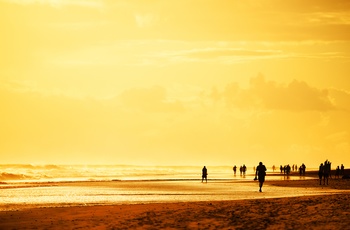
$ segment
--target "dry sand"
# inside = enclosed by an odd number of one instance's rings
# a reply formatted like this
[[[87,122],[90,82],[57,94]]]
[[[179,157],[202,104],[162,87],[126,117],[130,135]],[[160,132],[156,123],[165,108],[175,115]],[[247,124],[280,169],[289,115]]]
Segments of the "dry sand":
[[[39,208],[26,209],[18,211],[6,211],[0,212],[0,229],[350,229],[350,180],[332,180],[328,186],[319,186],[317,179],[313,180],[267,181],[266,184],[275,186],[298,187],[302,189],[309,187],[318,187],[326,191],[332,189],[332,192],[328,195],[306,196],[264,199],[219,201],[193,202],[165,203],[140,204],[75,207]],[[334,189],[340,193],[335,194]]]

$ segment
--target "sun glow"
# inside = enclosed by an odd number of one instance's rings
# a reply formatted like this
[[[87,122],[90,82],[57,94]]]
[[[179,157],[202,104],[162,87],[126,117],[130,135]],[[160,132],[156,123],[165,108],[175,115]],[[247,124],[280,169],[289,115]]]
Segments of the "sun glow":
[[[0,151],[3,163],[46,163],[62,164],[69,163],[92,164],[205,165],[255,164],[262,160],[268,165],[303,163],[315,166],[327,159],[339,164],[350,165],[350,128],[349,117],[350,93],[349,62],[350,58],[349,15],[350,7],[348,1],[327,2],[311,1],[224,1],[163,1],[31,0],[0,0],[0,106]]]

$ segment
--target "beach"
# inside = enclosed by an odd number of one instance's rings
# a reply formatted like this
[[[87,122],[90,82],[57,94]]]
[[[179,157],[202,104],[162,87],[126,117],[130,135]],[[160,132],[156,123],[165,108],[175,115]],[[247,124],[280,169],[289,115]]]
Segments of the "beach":
[[[350,184],[350,180],[334,179],[330,180],[328,185],[319,185],[317,179],[299,180],[271,180],[265,182],[262,193],[257,193],[257,182],[246,182],[256,187],[252,198],[246,197],[235,199],[234,193],[231,200],[200,200],[195,202],[185,201],[149,202],[145,202],[118,204],[103,204],[75,205],[56,207],[29,207],[16,210],[5,210],[0,212],[0,229],[301,229],[350,229]],[[275,189],[285,189],[285,196],[275,196],[270,192]],[[300,191],[292,195],[287,193],[289,191]],[[198,183],[200,187],[208,185]]]

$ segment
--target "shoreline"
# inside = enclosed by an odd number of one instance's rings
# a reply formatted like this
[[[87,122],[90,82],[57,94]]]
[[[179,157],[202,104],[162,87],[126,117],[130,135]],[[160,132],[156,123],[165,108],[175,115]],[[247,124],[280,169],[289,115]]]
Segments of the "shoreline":
[[[245,229],[294,229],[302,227],[308,229],[346,229],[350,224],[350,212],[348,203],[350,199],[350,180],[331,179],[328,186],[320,185],[318,179],[305,180],[267,180],[264,184],[262,198],[220,200],[194,201],[160,202],[129,204],[108,204],[102,205],[91,204],[87,206],[51,207],[37,207],[13,211],[0,211],[0,229],[75,229],[79,228],[88,229],[161,229],[165,228],[172,229]],[[264,197],[274,187],[279,187],[288,191],[288,188],[293,188],[301,191],[301,195],[290,197],[288,193],[283,197],[272,198]],[[307,191],[317,189],[324,192],[320,194],[307,195]],[[257,183],[247,181],[246,183]]]

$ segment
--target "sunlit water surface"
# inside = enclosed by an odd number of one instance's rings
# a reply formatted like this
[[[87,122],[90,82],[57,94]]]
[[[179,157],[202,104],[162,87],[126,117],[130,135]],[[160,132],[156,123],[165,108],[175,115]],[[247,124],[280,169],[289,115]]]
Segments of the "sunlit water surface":
[[[209,168],[209,178],[208,183],[202,183],[200,179],[201,167],[152,167],[128,166],[21,166],[1,166],[0,203],[0,210],[15,210],[32,207],[53,207],[84,205],[92,205],[127,204],[161,202],[213,201],[224,200],[251,199],[322,194],[326,192],[319,189],[290,188],[265,185],[262,193],[258,192],[258,182],[252,182],[254,177],[253,171],[248,171],[246,176],[233,175],[231,167],[215,167]],[[273,180],[286,180],[285,176],[273,175]],[[301,179],[297,175],[287,179]]]

